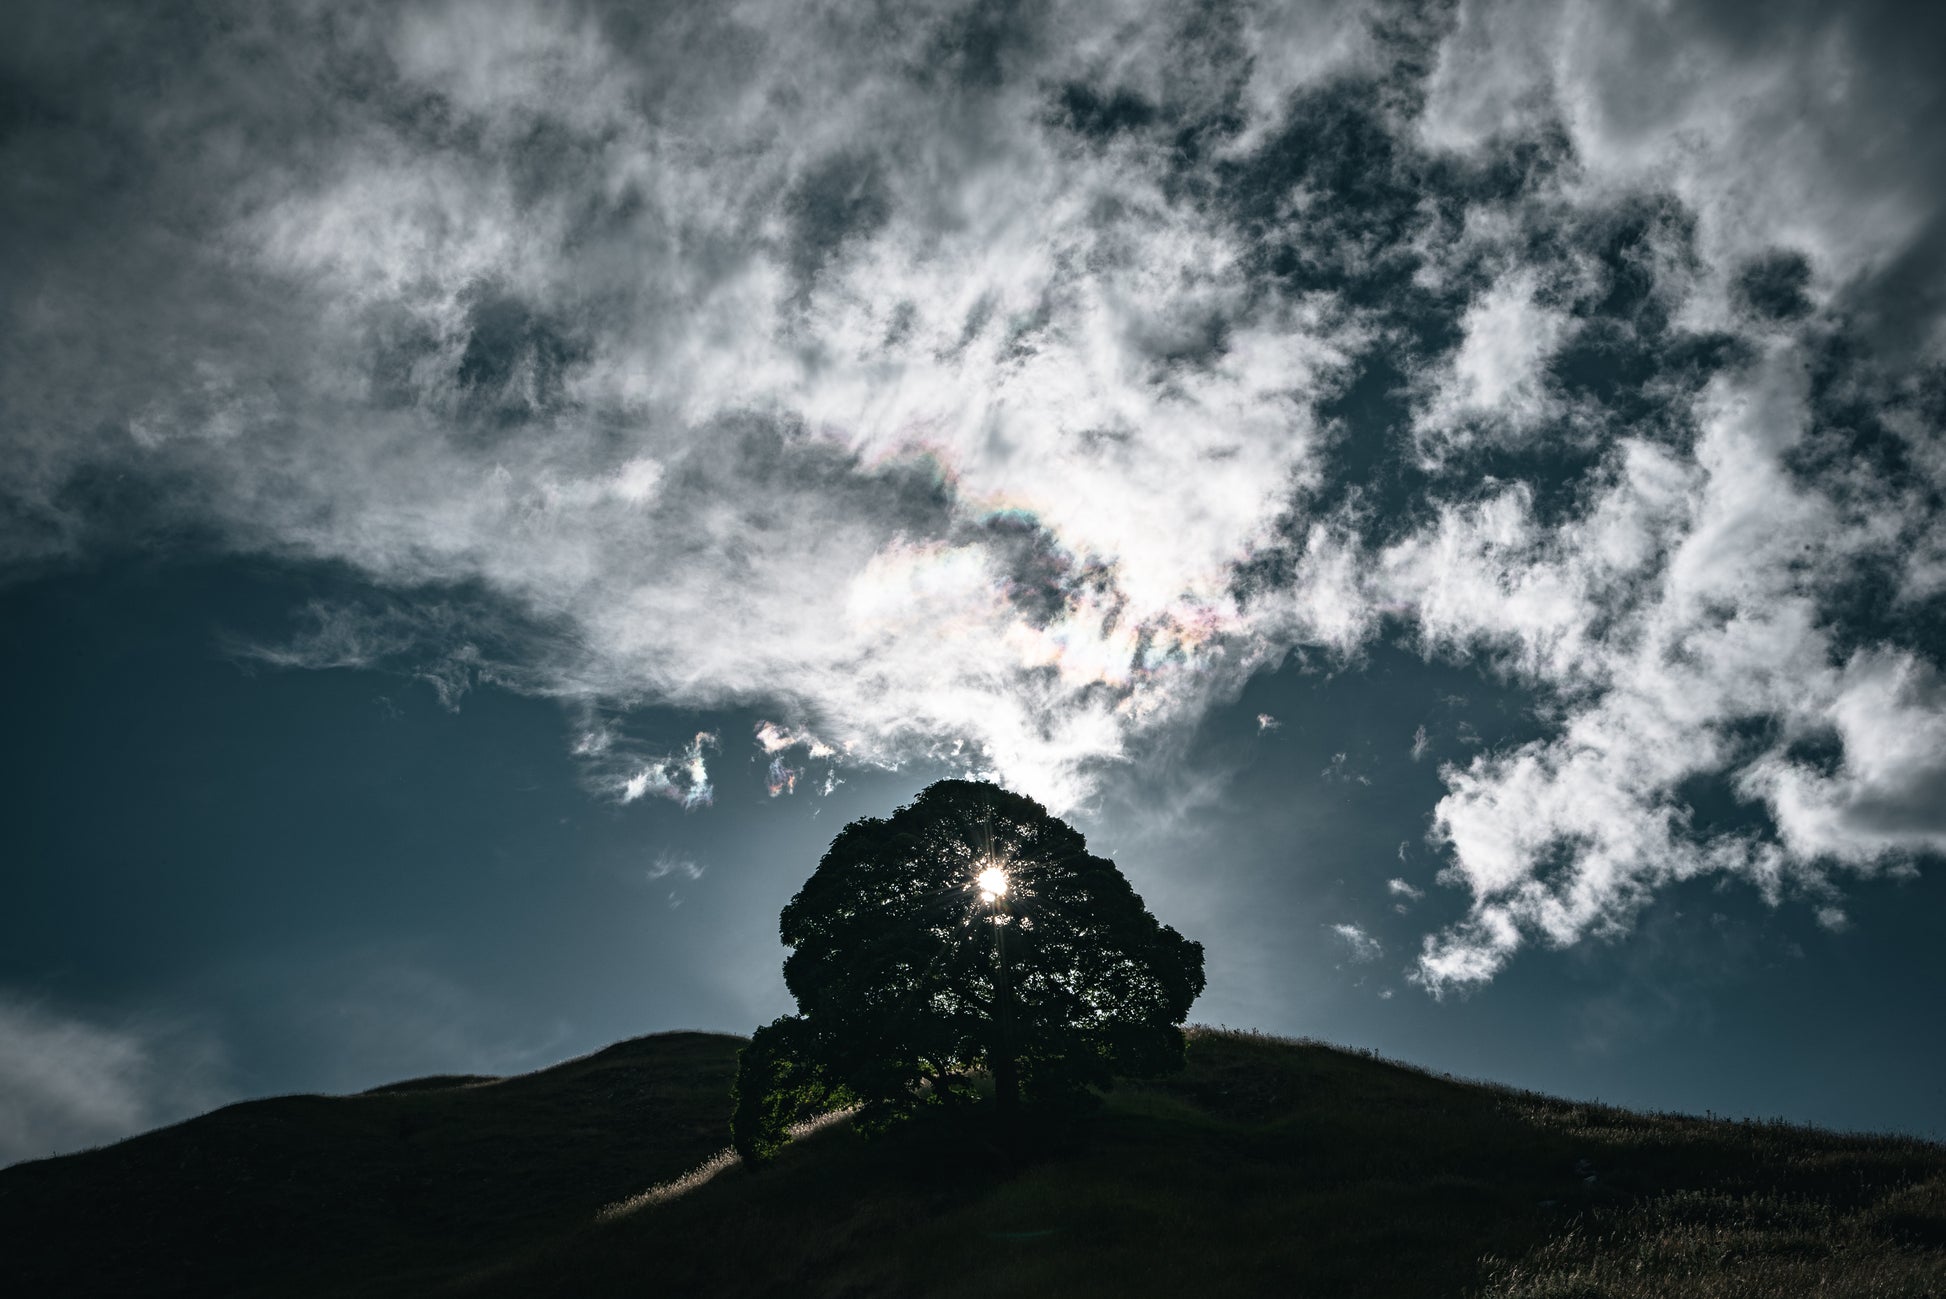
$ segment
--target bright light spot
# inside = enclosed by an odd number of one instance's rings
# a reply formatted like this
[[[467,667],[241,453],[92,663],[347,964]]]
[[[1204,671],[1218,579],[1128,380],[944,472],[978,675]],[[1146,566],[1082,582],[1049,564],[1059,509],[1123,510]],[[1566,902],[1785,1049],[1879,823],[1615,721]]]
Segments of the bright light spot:
[[[990,902],[1007,894],[1010,881],[1005,871],[996,866],[983,869],[976,878],[976,882],[981,891],[982,900]]]

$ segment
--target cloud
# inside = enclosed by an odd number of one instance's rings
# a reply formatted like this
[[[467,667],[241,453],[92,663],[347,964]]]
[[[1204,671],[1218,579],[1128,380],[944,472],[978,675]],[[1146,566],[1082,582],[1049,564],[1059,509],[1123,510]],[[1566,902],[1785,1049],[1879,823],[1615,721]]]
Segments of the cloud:
[[[1424,897],[1423,891],[1401,878],[1393,878],[1387,881],[1388,892],[1393,895],[1411,901],[1418,901]]]
[[[1349,923],[1338,923],[1330,926],[1331,931],[1348,947],[1350,961],[1358,963],[1369,962],[1382,956],[1383,948],[1379,941],[1357,925]]]
[[[1530,933],[1562,946],[1590,932],[1620,932],[1647,897],[1667,883],[1705,873],[1740,875],[1773,900],[1793,884],[1817,894],[1831,865],[1867,874],[1940,846],[1935,741],[1946,716],[1935,669],[1909,651],[1880,645],[1841,652],[1819,606],[1853,564],[1886,544],[1880,519],[1848,513],[1831,494],[1785,468],[1811,421],[1801,374],[1781,352],[1752,373],[1719,385],[1703,402],[1694,471],[1678,512],[1619,506],[1610,514],[1659,520],[1658,562],[1626,603],[1580,598],[1561,606],[1543,643],[1517,608],[1478,608],[1479,629],[1550,650],[1520,656],[1528,671],[1571,694],[1559,736],[1444,769],[1450,791],[1434,811],[1435,832],[1453,852],[1445,878],[1472,892],[1472,915],[1461,927],[1427,941],[1418,976],[1433,989],[1489,978]],[[1777,838],[1691,835],[1683,782],[1719,771],[1771,814]],[[1560,589],[1590,589],[1611,569],[1598,549],[1556,537],[1541,549]],[[1837,741],[1840,761],[1828,776],[1788,756],[1802,743],[1819,737]],[[1524,517],[1473,552],[1488,567],[1503,539],[1527,548]],[[1751,719],[1764,719],[1773,740],[1753,745],[1746,736]],[[1635,492],[1626,476],[1610,487],[1610,500]]]
[[[1435,455],[1475,439],[1509,441],[1535,433],[1559,409],[1550,394],[1545,366],[1571,327],[1567,313],[1539,304],[1534,273],[1522,267],[1496,280],[1461,315],[1462,341],[1449,361],[1435,375],[1431,391],[1414,424],[1424,452]]]
[[[375,667],[423,678],[449,707],[484,683],[561,700],[592,786],[611,798],[709,802],[708,741],[642,740],[625,723],[637,705],[753,709],[773,791],[793,791],[801,765],[949,759],[1071,810],[1292,655],[1352,671],[1380,635],[1518,690],[1544,735],[1443,765],[1433,832],[1468,915],[1422,947],[1419,980],[1434,991],[1490,977],[1521,947],[1620,932],[1654,891],[1704,872],[1744,879],[1767,898],[1826,898],[1838,877],[1900,870],[1941,849],[1938,648],[1926,621],[1946,584],[1946,473],[1938,406],[1946,153],[1926,44],[1886,7],[1660,10],[1471,1],[1422,14],[1364,5],[1242,6],[1219,22],[1144,3],[1043,5],[996,22],[958,4],[923,5],[890,29],[868,10],[750,4],[693,14],[575,6],[406,4],[339,21],[303,5],[237,6],[192,44],[145,6],[98,7],[82,40],[52,7],[16,25],[5,70],[28,106],[8,138],[0,418],[8,458],[0,558],[12,571],[178,539],[356,575],[364,595],[308,607],[287,641],[233,646],[242,661],[286,668]],[[1724,784],[1758,822],[1728,838],[1693,823],[1693,782]]]
[[[1664,13],[1647,7],[1556,6],[1520,2],[1461,4],[1453,36],[1442,43],[1421,126],[1428,139],[1445,148],[1470,151],[1491,140],[1554,130],[1564,132],[1583,171],[1578,183],[1591,189],[1663,188],[1697,214],[1703,251],[1719,268],[1776,245],[1807,249],[1821,290],[1873,285],[1906,255],[1936,260],[1941,233],[1936,216],[1946,153],[1931,139],[1895,149],[1870,148],[1879,123],[1932,118],[1941,96],[1917,49],[1942,33],[1939,17],[1891,4],[1860,4],[1838,14],[1797,3],[1767,10],[1761,26],[1738,4],[1702,4]]]
[[[1858,653],[1830,682],[1827,696],[1804,701],[1802,729],[1835,738],[1844,756],[1834,772],[1791,758],[1788,748],[1774,747],[1741,771],[1740,788],[1770,806],[1786,849],[1799,859],[1833,858],[1861,868],[1913,851],[1946,852],[1946,689],[1936,668],[1908,653],[1879,648]]]
[[[647,869],[647,877],[651,882],[674,876],[693,881],[701,878],[706,868],[689,857],[662,850]]]
[[[549,693],[549,676],[532,665],[546,659],[566,668],[574,654],[557,632],[480,601],[435,598],[412,600],[386,594],[354,601],[313,599],[294,613],[296,628],[279,639],[251,639],[228,633],[219,636],[219,646],[245,668],[261,665],[288,670],[360,669],[392,672],[425,683],[448,710],[458,710],[464,697],[477,686],[494,685],[535,693]]]
[[[794,731],[767,721],[760,721],[756,726],[755,742],[767,754],[776,754],[797,747],[804,747],[811,758],[830,758],[836,756],[837,751],[807,731]]]
[[[769,796],[775,798],[782,794],[794,794],[797,780],[803,773],[803,769],[787,767],[781,758],[772,758],[767,771],[767,784]]]
[[[330,1046],[317,1071],[330,1091],[356,1091],[414,1076],[463,1073],[502,1075],[525,1072],[559,1059],[564,1045],[574,1038],[574,1024],[562,1017],[517,1026],[503,998],[442,967],[421,944],[409,942],[369,944],[337,953],[327,963],[305,970],[291,968],[269,971],[264,978],[296,981],[281,990],[286,1015],[310,1040]],[[675,873],[686,876],[683,859],[670,857]]]
[[[1320,772],[1321,777],[1328,782],[1344,783],[1351,782],[1369,786],[1371,782],[1369,776],[1352,770],[1348,754],[1341,752],[1333,755],[1331,763]]]
[[[470,585],[571,630],[572,654],[534,664],[532,686],[555,694],[659,698],[697,708],[766,699],[793,705],[860,760],[898,761],[952,737],[975,743],[993,769],[1063,805],[1088,789],[1088,770],[1124,759],[1130,737],[1193,714],[1255,662],[1229,589],[1230,565],[1267,538],[1292,489],[1317,476],[1313,400],[1334,390],[1354,334],[1328,297],[1267,294],[1250,276],[1246,246],[1169,186],[1164,155],[1143,144],[1097,152],[1047,121],[1046,83],[1090,74],[1146,47],[1053,39],[1094,26],[1084,14],[1051,15],[1039,72],[944,99],[909,73],[957,19],[920,16],[903,51],[858,38],[860,17],[744,14],[630,35],[592,10],[421,6],[328,30],[281,8],[263,17],[287,53],[273,74],[226,45],[196,55],[245,87],[274,74],[282,101],[317,109],[298,147],[308,164],[213,170],[203,140],[161,126],[144,143],[172,187],[147,199],[214,224],[185,271],[184,295],[215,310],[219,285],[256,284],[266,296],[247,340],[188,329],[166,344],[110,330],[96,339],[127,400],[55,414],[86,379],[71,366],[17,387],[36,401],[29,439],[48,471],[20,483],[52,533],[77,527],[56,480],[96,461],[197,484],[179,501],[239,548],[345,562],[390,588]],[[157,289],[158,266],[130,282],[55,256],[42,297],[93,309]],[[323,625],[272,662],[346,666],[387,648]],[[193,77],[167,85],[171,112],[222,111]],[[337,96],[333,58],[373,69],[369,97]],[[160,123],[149,100],[107,97],[105,115]],[[430,103],[459,133],[431,145]]]
[[[713,802],[713,788],[709,781],[704,752],[717,746],[717,737],[712,733],[698,732],[685,749],[673,757],[634,764],[632,772],[620,778],[613,791],[620,802],[629,803],[647,795],[666,798],[690,808]]]
[[[220,1062],[210,1041],[160,1024],[110,1026],[60,1014],[36,1002],[0,996],[0,1165],[101,1145],[203,1110],[221,1100],[214,1083]]]

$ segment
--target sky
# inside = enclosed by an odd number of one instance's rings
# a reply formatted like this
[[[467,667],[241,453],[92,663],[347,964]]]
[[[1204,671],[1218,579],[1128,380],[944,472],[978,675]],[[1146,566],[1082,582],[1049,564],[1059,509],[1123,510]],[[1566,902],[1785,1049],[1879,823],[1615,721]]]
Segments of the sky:
[[[356,1089],[422,1073],[527,1071],[645,1031],[751,1029],[787,1010],[776,917],[846,820],[889,812],[942,776],[991,778],[1068,817],[1209,960],[1196,1020],[1345,1043],[1457,1074],[1623,1104],[1945,1136],[1946,506],[1946,9],[1901,4],[1291,3],[45,3],[21,0],[0,16],[0,773],[0,1163],[87,1147],[243,1097]]]

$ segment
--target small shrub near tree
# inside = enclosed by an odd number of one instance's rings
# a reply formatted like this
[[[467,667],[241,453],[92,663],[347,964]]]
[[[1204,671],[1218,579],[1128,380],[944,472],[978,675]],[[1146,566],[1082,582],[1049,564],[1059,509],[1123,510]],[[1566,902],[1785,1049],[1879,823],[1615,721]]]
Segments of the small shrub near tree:
[[[1185,1051],[1180,1025],[1204,985],[1202,948],[1153,917],[1112,861],[1089,854],[1083,836],[1032,800],[987,782],[938,781],[890,817],[854,820],[836,836],[813,875],[781,915],[785,980],[800,1010],[758,1030],[740,1059],[732,1127],[736,1149],[753,1164],[775,1156],[795,1118],[835,1104],[858,1103],[860,1125],[873,1131],[927,1106],[969,1103],[979,1074],[991,1076],[994,1107],[1005,1124],[1021,1104],[1051,1108],[1087,1106],[1118,1076],[1153,1076],[1181,1068]]]

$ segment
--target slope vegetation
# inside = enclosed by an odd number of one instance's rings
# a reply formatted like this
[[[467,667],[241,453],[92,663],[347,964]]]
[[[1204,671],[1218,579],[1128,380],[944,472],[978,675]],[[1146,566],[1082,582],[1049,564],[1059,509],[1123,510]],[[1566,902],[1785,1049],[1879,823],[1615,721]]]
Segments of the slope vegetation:
[[[510,1252],[575,1229],[608,1203],[696,1165],[723,1144],[728,1091],[742,1038],[680,1032],[639,1039],[534,1074],[504,1079],[426,1078],[348,1097],[290,1096],[242,1103],[103,1149],[0,1169],[0,1274],[24,1283],[0,1288],[15,1295],[420,1295]]]
[[[1086,1125],[1030,1131],[1023,1151],[1000,1149],[983,1113],[941,1117],[868,1142],[839,1121],[804,1137],[760,1175],[717,1161],[737,1039],[689,1034],[643,1039],[536,1075],[494,1082],[442,1080],[350,1098],[289,1098],[238,1106],[109,1149],[0,1171],[0,1236],[26,1241],[34,1293],[464,1295],[1229,1295],[1410,1296],[1924,1296],[1946,1294],[1946,1148],[1917,1140],[1619,1111],[1453,1080],[1318,1044],[1197,1030],[1185,1073],[1155,1084],[1123,1085]]]

